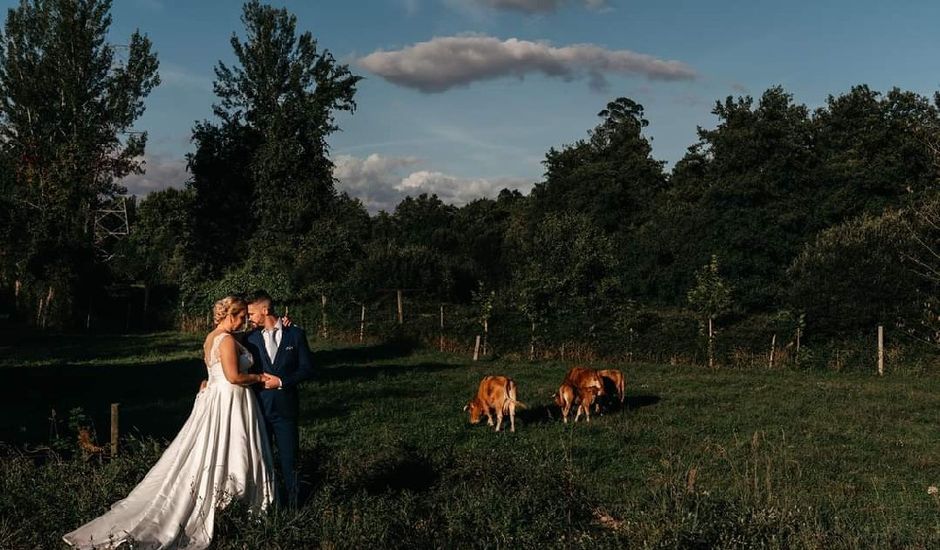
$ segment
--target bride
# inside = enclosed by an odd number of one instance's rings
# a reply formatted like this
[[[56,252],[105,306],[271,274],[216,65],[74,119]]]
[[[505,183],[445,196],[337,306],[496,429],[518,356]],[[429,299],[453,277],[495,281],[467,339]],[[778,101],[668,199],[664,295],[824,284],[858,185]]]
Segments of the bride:
[[[114,504],[108,512],[64,536],[65,542],[80,549],[113,548],[125,542],[133,542],[133,548],[161,549],[168,548],[204,549],[212,539],[215,511],[224,507],[234,498],[244,499],[252,512],[264,511],[273,500],[271,454],[260,409],[253,391],[245,386],[265,381],[266,375],[247,373],[253,362],[250,354],[230,333],[244,326],[247,313],[246,303],[241,298],[229,296],[215,303],[214,310],[215,328],[206,338],[203,349],[209,378],[198,394],[189,418],[158,461],[126,498]]]

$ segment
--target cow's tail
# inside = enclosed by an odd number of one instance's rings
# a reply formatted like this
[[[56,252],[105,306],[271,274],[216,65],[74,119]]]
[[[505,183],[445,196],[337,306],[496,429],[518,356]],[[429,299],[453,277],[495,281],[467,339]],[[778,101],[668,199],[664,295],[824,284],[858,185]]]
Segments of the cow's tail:
[[[508,398],[504,404],[504,413],[508,413],[510,405],[514,405],[520,408],[528,408],[523,402],[517,400],[517,396],[516,385],[514,381],[510,379],[507,384],[507,394]]]

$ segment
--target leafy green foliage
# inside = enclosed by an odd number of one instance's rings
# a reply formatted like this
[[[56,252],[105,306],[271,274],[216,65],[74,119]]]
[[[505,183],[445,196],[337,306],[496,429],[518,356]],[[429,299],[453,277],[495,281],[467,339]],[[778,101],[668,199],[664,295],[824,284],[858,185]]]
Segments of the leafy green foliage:
[[[8,243],[16,260],[11,274],[24,283],[32,304],[39,295],[52,295],[56,314],[50,321],[65,325],[73,314],[71,303],[79,287],[95,277],[92,224],[97,207],[125,191],[115,182],[125,175],[142,171],[139,158],[144,152],[146,133],[131,132],[134,122],[144,111],[143,100],[159,82],[157,58],[147,37],[135,31],[129,38],[126,61],[118,64],[114,48],[107,41],[111,23],[109,0],[26,0],[8,12],[0,45],[0,138],[4,167],[9,170],[12,211],[5,221],[23,237]]]
[[[206,260],[207,271],[212,277],[248,256],[258,270],[285,272],[292,285],[292,295],[325,289],[323,273],[309,270],[312,263],[341,257],[347,260],[354,254],[343,242],[349,235],[343,218],[329,215],[347,208],[349,199],[336,196],[326,138],[337,129],[332,115],[336,111],[355,111],[353,98],[359,78],[351,74],[346,65],[338,64],[328,50],[320,51],[311,32],[296,33],[296,18],[285,9],[278,9],[253,0],[245,3],[242,17],[247,37],[243,42],[234,33],[231,40],[237,64],[230,66],[220,62],[216,68],[215,91],[219,99],[213,110],[222,123],[202,122],[193,130],[197,149],[190,162],[196,194],[194,215],[204,247],[196,246],[196,253],[213,252]],[[310,250],[300,262],[295,262],[297,250]],[[244,228],[242,241],[234,239],[236,228]]]
[[[719,275],[719,263],[717,255],[713,255],[709,263],[696,273],[695,285],[687,292],[687,300],[694,310],[705,319],[713,320],[724,314],[729,312],[732,304],[732,287]]]
[[[577,142],[560,150],[550,149],[543,163],[546,169],[544,181],[536,185],[532,193],[533,212],[537,217],[548,212],[579,212],[587,215],[606,232],[621,231],[641,225],[646,219],[653,199],[665,186],[663,162],[652,159],[650,141],[642,135],[642,130],[648,123],[643,117],[643,107],[630,99],[621,97],[611,102],[598,115],[605,120],[592,131],[590,140]]]
[[[130,280],[143,281],[149,285],[176,285],[190,267],[186,253],[191,244],[191,223],[189,217],[192,205],[193,193],[191,189],[182,190],[170,188],[151,193],[137,204],[130,222],[134,230],[118,245],[118,251],[114,260],[113,269]]]
[[[865,215],[821,232],[814,241],[805,246],[789,271],[792,282],[792,303],[806,312],[807,318],[814,331],[833,333],[849,331],[854,327],[862,327],[869,330],[879,324],[890,324],[915,317],[919,310],[918,289],[920,285],[914,274],[901,263],[901,254],[911,249],[910,236],[905,234],[898,212],[890,212],[876,218]]]

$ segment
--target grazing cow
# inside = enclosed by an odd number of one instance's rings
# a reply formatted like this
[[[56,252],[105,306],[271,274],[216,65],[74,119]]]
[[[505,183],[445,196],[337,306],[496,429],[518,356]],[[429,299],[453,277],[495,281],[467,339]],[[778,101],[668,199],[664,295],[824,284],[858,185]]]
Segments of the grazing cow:
[[[471,424],[477,424],[481,419],[481,414],[486,416],[488,425],[493,426],[493,412],[497,418],[495,432],[500,430],[504,414],[509,414],[511,427],[511,431],[515,432],[514,423],[515,409],[517,405],[524,407],[522,403],[517,400],[516,384],[511,378],[503,376],[486,376],[480,382],[476,396],[464,406],[464,411],[469,411]]]
[[[581,400],[575,417],[574,422],[577,422],[582,412],[586,415],[586,422],[590,422],[590,406],[594,403],[596,398],[601,395],[595,387],[587,387],[585,388],[580,388],[578,392],[578,398]]]
[[[572,405],[577,404],[578,406],[574,422],[577,422],[582,412],[586,415],[586,421],[590,422],[590,407],[594,402],[598,394],[597,388],[591,387],[578,388],[565,381],[559,388],[557,393],[553,396],[556,404],[560,407],[563,420],[567,424],[567,419],[571,409]]]
[[[576,391],[575,387],[565,381],[559,388],[557,393],[553,396],[555,402],[561,410],[562,417],[564,422],[567,423],[567,418],[572,406],[575,402],[576,396]]]
[[[604,399],[599,399],[596,404],[595,412],[599,411],[602,405],[605,410],[609,409],[617,400],[622,408],[625,399],[624,380],[622,372],[616,369],[605,369],[597,371],[604,387],[604,393],[607,397]]]
[[[599,375],[597,370],[584,367],[573,367],[567,373],[565,377],[564,382],[580,390],[591,388],[596,390],[597,395],[604,395],[604,390],[603,383]]]

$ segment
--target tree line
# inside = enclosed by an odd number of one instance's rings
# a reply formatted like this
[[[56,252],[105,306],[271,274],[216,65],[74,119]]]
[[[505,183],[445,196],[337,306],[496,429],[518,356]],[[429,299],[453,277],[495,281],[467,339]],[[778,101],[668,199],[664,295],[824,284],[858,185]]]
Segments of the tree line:
[[[0,279],[15,315],[32,323],[48,317],[50,324],[77,325],[87,316],[91,297],[124,282],[171,290],[179,313],[203,313],[212,299],[228,291],[264,287],[277,297],[300,302],[330,298],[363,304],[380,289],[415,289],[430,301],[497,305],[523,314],[533,332],[575,311],[586,320],[585,335],[595,330],[591,318],[623,327],[636,320],[638,308],[695,310],[705,324],[757,315],[780,315],[817,334],[837,336],[869,329],[879,323],[896,326],[921,339],[937,342],[940,271],[940,162],[940,94],[929,97],[895,88],[882,93],[860,84],[811,110],[782,88],[715,101],[715,127],[698,129],[696,141],[670,170],[653,156],[643,105],[623,96],[599,106],[598,122],[582,139],[547,151],[543,175],[528,195],[510,190],[457,207],[428,194],[405,198],[392,211],[370,216],[359,200],[337,191],[328,144],[337,111],[355,112],[358,77],[298,26],[292,13],[251,0],[243,6],[243,33],[230,38],[236,63],[216,65],[212,115],[192,128],[193,152],[186,157],[190,178],[183,189],[166,189],[129,202],[130,234],[112,244],[107,263],[95,255],[93,212],[125,195],[120,178],[139,170],[147,134],[131,132],[148,93],[159,83],[157,56],[145,35],[133,34],[126,64],[114,65],[114,48],[107,43],[109,0],[30,0],[9,11],[0,47],[0,182],[2,186]]]

